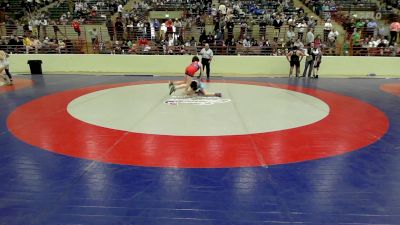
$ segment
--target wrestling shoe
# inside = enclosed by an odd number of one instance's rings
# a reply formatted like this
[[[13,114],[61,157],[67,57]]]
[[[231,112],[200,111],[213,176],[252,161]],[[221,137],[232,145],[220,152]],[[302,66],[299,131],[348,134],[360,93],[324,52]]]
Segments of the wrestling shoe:
[[[176,91],[175,87],[173,84],[170,88],[170,90],[169,95],[170,95],[174,92]]]
[[[215,96],[218,97],[222,97],[222,93],[215,93]]]
[[[173,82],[171,81],[170,80],[168,86],[169,84],[169,87],[170,89],[172,85],[173,87]]]

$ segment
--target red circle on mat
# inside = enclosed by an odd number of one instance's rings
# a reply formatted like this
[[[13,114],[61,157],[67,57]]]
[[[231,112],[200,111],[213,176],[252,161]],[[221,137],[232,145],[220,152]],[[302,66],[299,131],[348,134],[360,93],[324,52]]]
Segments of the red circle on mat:
[[[279,84],[254,82],[227,81],[233,83],[280,88],[299,92],[313,96],[320,99],[329,105],[330,109],[329,115],[318,122],[305,126],[281,131],[242,135],[218,136],[180,136],[147,134],[130,132],[101,127],[83,122],[72,117],[67,111],[67,105],[77,97],[100,90],[117,87],[161,82],[139,82],[103,85],[83,88],[53,94],[36,99],[19,107],[8,117],[7,124],[10,131],[17,137],[25,142],[37,147],[60,154],[87,159],[110,163],[143,166],[189,168],[214,168],[259,166],[290,163],[316,159],[337,155],[356,150],[376,141],[388,131],[389,123],[385,114],[376,108],[366,103],[353,98],[326,91],[302,87]]]
[[[400,96],[400,83],[390,83],[386,84],[382,84],[380,87],[381,90],[388,93],[398,96]]]

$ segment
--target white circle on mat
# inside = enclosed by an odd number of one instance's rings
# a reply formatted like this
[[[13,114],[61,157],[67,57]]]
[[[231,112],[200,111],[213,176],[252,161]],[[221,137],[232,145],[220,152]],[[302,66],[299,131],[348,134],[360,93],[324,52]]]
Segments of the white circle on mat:
[[[169,91],[167,84],[154,83],[119,87],[98,91],[81,96],[71,101],[67,108],[68,112],[77,119],[91,124],[107,128],[139,133],[165,135],[194,136],[212,136],[237,135],[270,132],[295,128],[311,124],[321,120],[329,114],[329,106],[318,98],[298,92],[277,88],[244,84],[224,83],[211,83],[206,85],[206,90],[210,92],[221,92],[223,101],[219,104],[200,105],[196,104],[165,104],[168,100],[185,95],[179,90],[171,96],[167,95]]]

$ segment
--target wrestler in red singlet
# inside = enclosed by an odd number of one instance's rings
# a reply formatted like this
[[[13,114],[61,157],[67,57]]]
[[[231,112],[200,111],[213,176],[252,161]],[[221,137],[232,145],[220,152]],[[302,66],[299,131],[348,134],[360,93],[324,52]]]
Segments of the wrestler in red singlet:
[[[198,64],[199,62],[197,61],[192,62],[189,66],[187,66],[185,70],[185,74],[191,77],[194,77],[194,74],[200,69],[200,65]]]

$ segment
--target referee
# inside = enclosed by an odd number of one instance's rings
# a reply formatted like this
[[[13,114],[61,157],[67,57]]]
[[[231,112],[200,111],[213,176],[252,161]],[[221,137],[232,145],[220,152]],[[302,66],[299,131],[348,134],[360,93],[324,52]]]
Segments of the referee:
[[[201,62],[203,66],[203,71],[205,67],[206,68],[207,80],[208,83],[210,79],[210,64],[212,60],[213,56],[213,51],[209,48],[209,44],[207,42],[204,47],[200,52],[201,58],[202,58]]]

